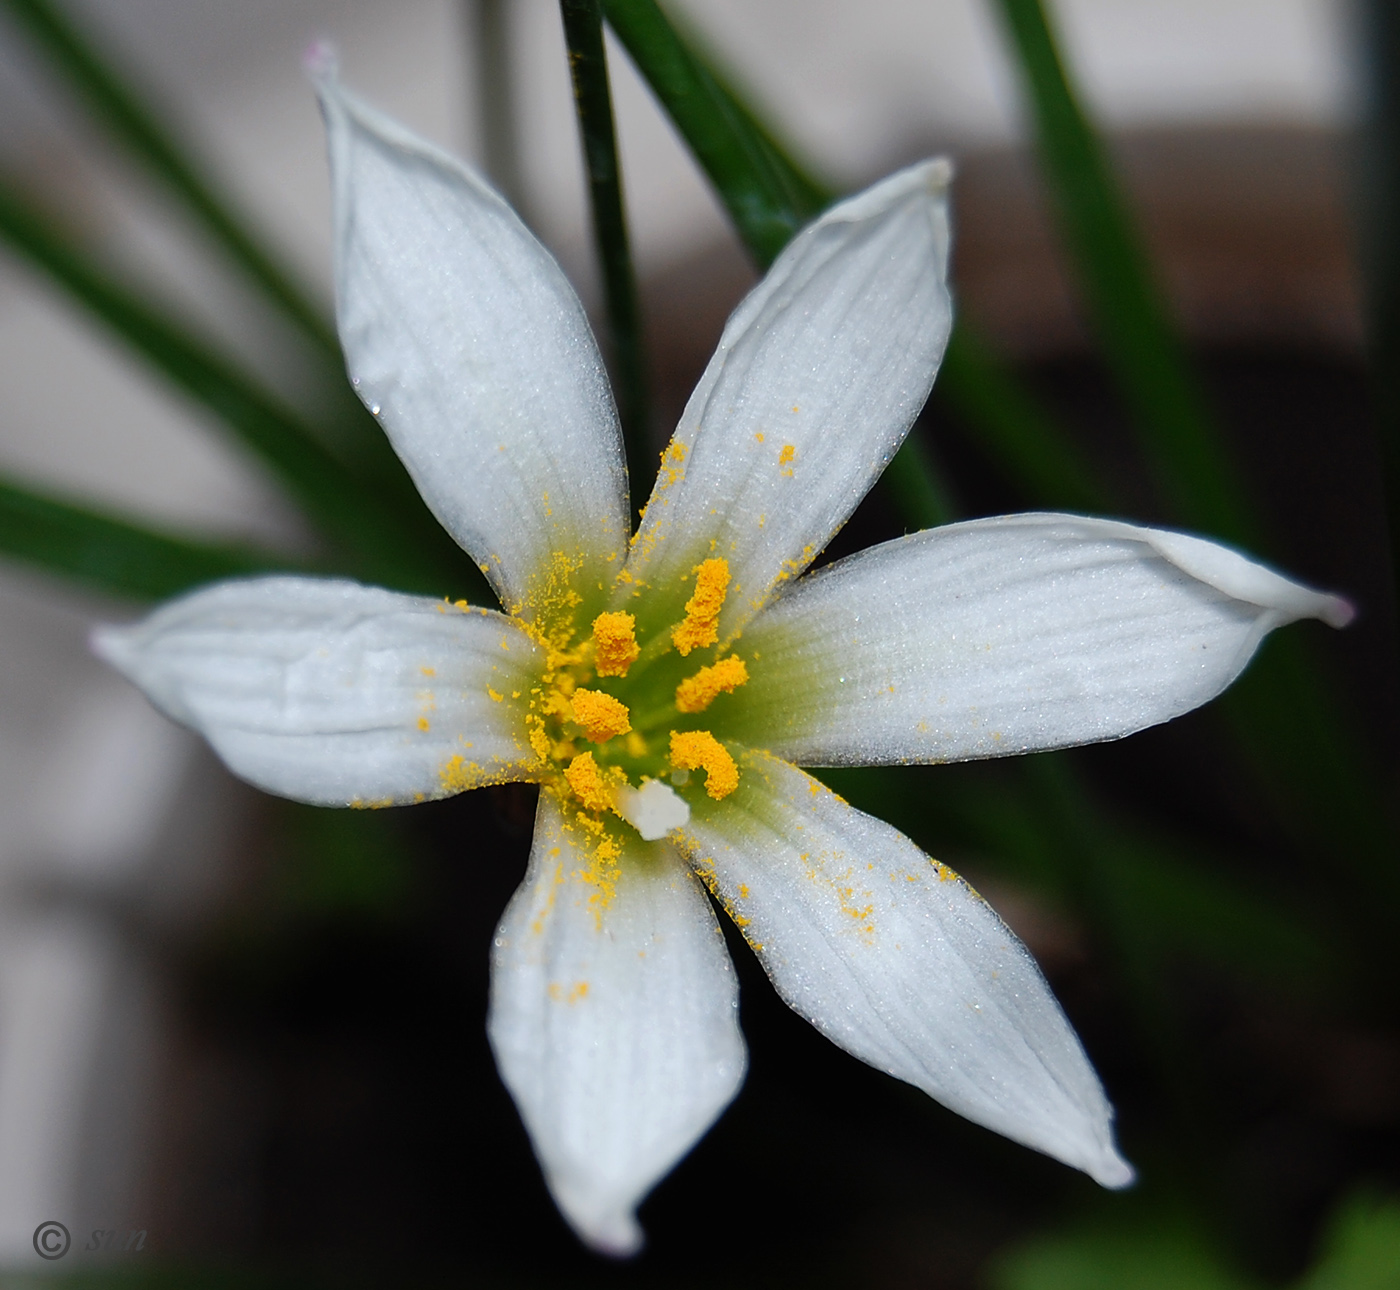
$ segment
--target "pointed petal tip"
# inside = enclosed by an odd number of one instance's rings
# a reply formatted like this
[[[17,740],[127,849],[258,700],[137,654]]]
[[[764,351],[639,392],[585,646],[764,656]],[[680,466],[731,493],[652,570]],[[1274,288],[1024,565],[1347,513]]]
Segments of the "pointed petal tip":
[[[108,624],[101,624],[94,628],[89,635],[89,648],[97,658],[125,674],[133,651],[131,643],[132,632],[129,628]]]
[[[1335,595],[1325,595],[1318,613],[1319,618],[1333,628],[1340,629],[1347,627],[1355,620],[1357,613],[1355,606],[1348,600],[1343,597]]]
[[[1101,1158],[1091,1166],[1085,1166],[1085,1171],[1100,1185],[1107,1189],[1118,1190],[1126,1189],[1134,1184],[1137,1178],[1136,1171],[1115,1149],[1110,1147],[1105,1152]]]
[[[323,94],[338,85],[339,65],[338,50],[328,38],[318,37],[311,42],[303,56],[302,61],[303,70],[318,91]]]
[[[645,1245],[645,1236],[630,1205],[619,1208],[599,1208],[594,1197],[566,1196],[556,1193],[556,1199],[563,1214],[581,1241],[595,1252],[616,1259],[627,1259],[636,1256]]]
[[[872,218],[889,209],[912,195],[924,195],[936,202],[944,200],[953,176],[953,164],[949,158],[941,157],[923,161],[902,169],[834,206],[821,217],[821,222],[849,221],[856,222]]]

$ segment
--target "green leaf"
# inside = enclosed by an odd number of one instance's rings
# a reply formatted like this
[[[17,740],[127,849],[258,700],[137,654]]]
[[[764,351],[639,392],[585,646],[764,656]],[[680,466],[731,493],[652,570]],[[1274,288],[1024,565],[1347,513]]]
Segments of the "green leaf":
[[[1039,403],[1033,399],[972,330],[960,322],[953,331],[935,389],[935,398],[944,401],[975,434],[983,447],[1017,485],[1043,507],[1078,512],[1104,513],[1114,510],[1105,487],[1083,453]]]
[[[1038,154],[1105,353],[1140,430],[1145,452],[1175,513],[1185,524],[1233,542],[1258,545],[1258,526],[1172,330],[1152,279],[1145,255],[1106,156],[1071,87],[1041,0],[997,0],[1023,76],[1036,126]]]
[[[790,238],[831,200],[829,195],[789,164],[770,136],[756,127],[752,113],[739,103],[685,42],[653,0],[603,0],[605,16],[711,180],[749,250],[763,266],[769,265]]]
[[[590,195],[595,240],[602,268],[619,412],[622,427],[634,510],[642,504],[656,470],[648,434],[648,393],[640,307],[629,243],[599,1],[595,0],[559,0]]]
[[[354,555],[360,575],[410,588],[445,592],[480,586],[480,577],[421,507],[417,516],[390,508],[323,447],[315,433],[272,395],[196,337],[192,328],[162,314],[96,265],[90,256],[63,236],[8,183],[0,179],[0,236],[186,395],[208,410],[271,469],[315,522]]]
[[[275,571],[304,571],[304,566],[286,556],[242,546],[218,544],[161,533],[102,512],[81,507],[0,479],[0,553],[113,595],[152,600],[172,596],[208,581]]]
[[[603,0],[604,15],[711,181],[745,245],[761,267],[769,265],[793,234],[831,202],[833,194],[805,173],[773,133],[676,30],[654,0]],[[1043,497],[1046,504],[1093,510],[1101,495],[1083,458],[1064,432],[966,326],[957,324],[935,390],[935,399],[947,399],[1002,467],[1020,486]],[[931,478],[929,463],[912,460],[917,448],[906,444],[887,471],[891,485],[914,509],[905,513],[911,525],[946,511],[947,486]]]
[[[0,0],[7,12],[25,28],[54,67],[85,102],[93,119],[167,185],[248,276],[336,362],[339,356],[338,342],[323,310],[310,302],[309,296],[275,254],[268,250],[235,213],[231,202],[165,124],[174,114],[157,112],[123,74],[49,0]]]
[[[987,1281],[992,1290],[1187,1290],[1255,1290],[1259,1283],[1235,1269],[1224,1259],[1200,1223],[1171,1212],[1146,1211],[1123,1218],[1106,1216],[1060,1231],[1034,1237],[995,1258]]]
[[[1349,1198],[1341,1204],[1329,1222],[1318,1261],[1296,1285],[1295,1290],[1391,1290],[1400,1285],[1400,1202],[1393,1197],[1382,1198],[1362,1193]]]

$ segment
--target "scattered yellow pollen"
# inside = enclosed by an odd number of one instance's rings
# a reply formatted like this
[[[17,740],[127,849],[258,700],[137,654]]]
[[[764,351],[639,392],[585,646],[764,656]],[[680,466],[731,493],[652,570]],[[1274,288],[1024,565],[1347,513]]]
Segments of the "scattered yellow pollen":
[[[439,768],[439,778],[442,788],[448,793],[458,793],[478,786],[482,779],[482,769],[479,763],[466,761],[462,755],[456,754]]]
[[[548,761],[551,751],[551,742],[545,728],[544,719],[533,713],[526,717],[529,741],[533,750],[542,761]]]
[[[547,988],[547,993],[552,1001],[566,1003],[571,1005],[586,997],[589,990],[589,983],[585,981],[577,982],[566,992],[560,983],[550,982]]]
[[[595,648],[595,668],[599,676],[624,677],[640,653],[635,634],[635,617],[630,612],[610,612],[601,613],[593,622],[593,637]]]
[[[683,713],[693,713],[702,711],[708,707],[720,693],[731,693],[749,679],[746,665],[742,659],[732,655],[718,661],[714,665],[703,667],[694,675],[682,681],[677,687],[675,694],[676,708]]]
[[[759,443],[763,443],[765,439],[765,435],[761,432],[757,432],[754,436],[755,440]]]
[[[750,889],[744,884],[740,884],[738,888],[738,893],[740,898],[747,899],[750,893]]]
[[[503,701],[503,694],[488,686],[487,691],[488,695],[493,701],[498,703]]]
[[[417,724],[420,731],[427,732],[430,728],[430,722],[426,716],[420,716],[417,721]]]
[[[718,640],[718,619],[723,606],[731,575],[727,561],[722,558],[709,558],[697,567],[695,593],[687,603],[685,619],[672,629],[672,641],[683,657],[696,648],[713,644]]]
[[[565,777],[571,789],[588,810],[598,812],[610,810],[614,802],[614,789],[606,780],[590,751],[575,756],[565,771]]]
[[[419,669],[423,675],[427,677],[432,677],[436,675],[436,671],[435,668],[428,666],[424,666]]]
[[[625,734],[631,729],[630,714],[628,707],[612,696],[602,692],[579,688],[573,694],[571,703],[574,720],[584,727],[586,737],[593,743],[603,743],[615,736]]]
[[[694,731],[688,732],[672,731],[670,737],[670,759],[673,766],[685,770],[704,769],[707,773],[706,792],[713,800],[720,800],[732,793],[738,785],[738,769],[730,754],[709,731]]]
[[[795,445],[788,443],[781,448],[778,459],[778,465],[783,466],[788,465],[795,459],[796,453]]]

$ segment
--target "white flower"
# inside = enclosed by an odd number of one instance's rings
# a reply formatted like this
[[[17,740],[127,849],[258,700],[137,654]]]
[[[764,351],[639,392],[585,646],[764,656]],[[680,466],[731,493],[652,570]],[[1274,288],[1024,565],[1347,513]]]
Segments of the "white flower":
[[[890,827],[853,809],[796,766],[940,761],[1010,754],[1116,738],[1192,709],[1229,685],[1271,628],[1304,615],[1344,623],[1348,608],[1203,539],[1116,522],[1054,514],[1003,516],[916,534],[800,577],[888,463],[927,397],[948,333],[946,163],[918,165],[835,207],[797,237],[735,314],[672,439],[640,532],[631,541],[620,435],[603,367],[580,305],[558,267],[500,198],[470,171],[343,92],[328,73],[321,86],[334,173],[339,327],[352,376],[439,519],[489,576],[506,614],[346,583],[279,576],[213,585],[96,637],[96,648],[174,718],[202,731],[235,773],[272,792],[323,805],[403,804],[514,779],[542,785],[530,868],[496,935],[489,1034],[560,1209],[588,1244],[622,1254],[641,1245],[634,1208],[733,1098],[746,1070],[733,975],[705,887],[737,922],[783,998],[840,1046],[972,1119],[1120,1187],[1133,1177],[1111,1136],[1111,1109],[1084,1052],[1026,950],[969,886]]]

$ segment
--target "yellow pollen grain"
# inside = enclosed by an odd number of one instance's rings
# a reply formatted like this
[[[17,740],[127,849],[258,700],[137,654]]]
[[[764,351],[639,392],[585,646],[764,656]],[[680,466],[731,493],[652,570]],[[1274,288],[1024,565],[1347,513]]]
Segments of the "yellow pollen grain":
[[[608,611],[599,615],[593,622],[593,637],[595,649],[595,670],[600,677],[625,677],[632,663],[638,658],[640,651],[635,635],[635,616],[629,613]]]
[[[571,703],[574,720],[584,727],[586,737],[593,743],[603,743],[615,736],[625,734],[631,729],[630,712],[627,706],[612,696],[602,692],[579,688],[573,692]]]
[[[545,724],[542,718],[535,714],[531,714],[526,718],[529,741],[533,750],[541,761],[545,761],[549,759],[551,751],[551,742],[545,728]]]
[[[713,800],[720,800],[732,793],[738,785],[738,769],[730,754],[709,731],[670,732],[670,759],[673,766],[683,770],[705,769],[706,773],[706,792]]]
[[[420,716],[417,721],[417,725],[420,731],[427,732],[430,728],[430,723],[427,717],[424,716]]]
[[[565,777],[570,787],[586,809],[596,812],[610,811],[614,802],[614,790],[604,777],[591,752],[585,752],[574,757],[565,771]]]
[[[778,459],[779,465],[787,465],[795,459],[796,453],[795,445],[788,443],[781,448]]]
[[[723,606],[731,575],[727,561],[722,558],[708,558],[700,564],[696,572],[696,590],[686,605],[686,618],[672,629],[672,642],[683,657],[694,649],[713,644],[718,640],[718,619]]]
[[[682,681],[677,687],[675,694],[676,708],[683,713],[693,713],[702,711],[708,707],[720,693],[731,693],[749,679],[747,669],[743,660],[734,655],[717,661],[714,665],[703,667],[694,675]]]

